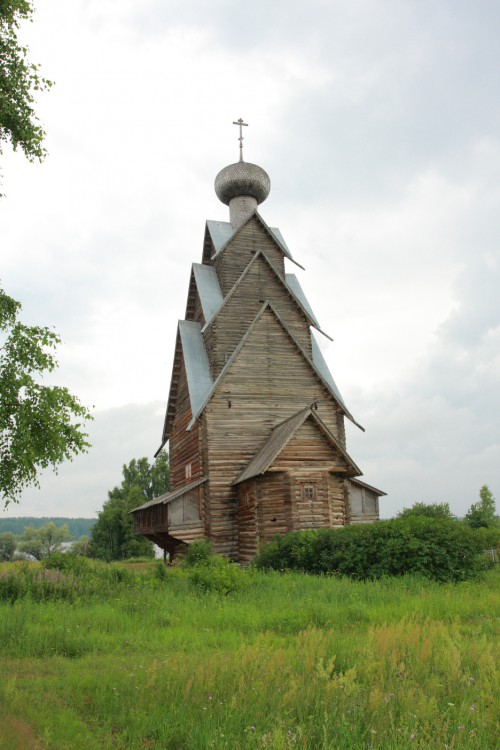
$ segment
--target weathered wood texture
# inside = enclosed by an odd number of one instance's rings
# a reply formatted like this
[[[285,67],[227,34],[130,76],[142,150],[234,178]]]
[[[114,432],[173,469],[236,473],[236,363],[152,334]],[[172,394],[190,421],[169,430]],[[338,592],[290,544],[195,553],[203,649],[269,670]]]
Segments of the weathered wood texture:
[[[190,405],[188,387],[184,363],[182,362],[178,380],[177,393],[176,413],[173,422],[172,435],[170,441],[170,462],[172,487],[175,489],[196,479],[203,475],[201,460],[199,423],[197,422],[191,431],[187,432],[186,429],[192,417]]]
[[[192,413],[182,351],[178,342],[172,377],[169,418],[171,475],[174,491],[198,478],[207,477],[201,485],[155,510],[148,508],[135,514],[136,529],[169,551],[204,536],[211,540],[216,552],[241,560],[252,560],[259,548],[276,534],[294,530],[372,521],[378,519],[378,498],[373,492],[351,484],[347,478],[357,471],[314,419],[307,418],[263,474],[236,485],[232,484],[264,445],[275,427],[314,403],[316,414],[345,450],[344,412],[312,365],[310,320],[284,284],[284,254],[257,216],[252,216],[217,255],[207,230],[204,242],[203,263],[214,265],[225,302],[202,333],[213,379],[220,379],[194,426],[187,432]],[[186,318],[206,325],[193,273],[189,288]]]
[[[253,217],[249,222],[240,229],[222,252],[215,257],[214,262],[222,293],[225,297],[246,268],[256,252],[260,250],[264,251],[277,272],[284,278],[285,271],[283,254],[257,218]]]
[[[211,515],[210,530],[218,550],[231,554],[236,554],[237,536],[235,531],[237,496],[232,483],[267,438],[270,432],[276,425],[306,406],[312,400],[316,401],[318,414],[335,436],[339,436],[340,409],[269,308],[263,314],[233,362],[205,410],[207,429],[206,439],[209,459],[208,470],[209,474]]]
[[[349,523],[355,524],[366,523],[370,523],[378,520],[379,514],[379,503],[378,496],[367,488],[350,485],[349,498],[348,505]]]
[[[260,254],[247,268],[243,276],[227,298],[224,305],[204,333],[205,341],[213,376],[217,376],[223,368],[244,334],[248,329],[265,301],[269,300],[289,331],[310,358],[311,356],[311,335],[308,320],[283,281],[279,280],[266,260]]]

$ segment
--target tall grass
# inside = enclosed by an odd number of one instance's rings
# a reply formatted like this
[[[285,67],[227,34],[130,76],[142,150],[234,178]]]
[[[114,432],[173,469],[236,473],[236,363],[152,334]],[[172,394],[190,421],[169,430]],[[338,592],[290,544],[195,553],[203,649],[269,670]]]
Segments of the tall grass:
[[[40,750],[138,749],[184,750],[269,748],[338,749],[444,748],[489,750],[497,747],[499,706],[497,689],[499,677],[497,630],[499,608],[498,575],[491,571],[481,582],[442,585],[412,577],[365,582],[291,574],[252,572],[250,584],[229,595],[203,591],[181,570],[168,570],[166,578],[154,564],[135,568],[101,565],[78,572],[59,571],[76,581],[77,596],[36,598],[27,588],[23,595],[0,604],[0,648],[2,676],[0,683],[0,749],[16,750],[9,727],[22,726]],[[1,565],[0,575],[18,568]]]

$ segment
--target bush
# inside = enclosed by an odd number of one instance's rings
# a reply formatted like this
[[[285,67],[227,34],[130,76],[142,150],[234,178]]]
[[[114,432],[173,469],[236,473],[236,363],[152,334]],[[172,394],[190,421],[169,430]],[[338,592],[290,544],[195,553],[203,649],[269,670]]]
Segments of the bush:
[[[46,569],[54,569],[64,571],[69,571],[77,575],[82,575],[88,572],[91,566],[89,560],[85,557],[73,555],[68,553],[54,552],[49,557],[44,560],[43,564]]]
[[[214,556],[212,545],[208,540],[204,539],[190,543],[182,557],[182,565],[185,567],[191,567],[201,565],[207,565]]]
[[[480,554],[480,544],[474,532],[465,525],[446,518],[431,518],[423,516],[412,516],[368,525],[353,525],[338,529],[321,529],[313,531],[293,532],[283,537],[277,537],[260,553],[255,562],[258,568],[282,570],[293,569],[311,573],[345,575],[359,580],[404,575],[409,573],[418,574],[437,581],[460,581],[475,577],[488,564]]]
[[[227,595],[248,587],[253,581],[252,573],[229,561],[227,558],[213,555],[210,558],[188,568],[188,579],[193,586],[205,592],[215,592]]]

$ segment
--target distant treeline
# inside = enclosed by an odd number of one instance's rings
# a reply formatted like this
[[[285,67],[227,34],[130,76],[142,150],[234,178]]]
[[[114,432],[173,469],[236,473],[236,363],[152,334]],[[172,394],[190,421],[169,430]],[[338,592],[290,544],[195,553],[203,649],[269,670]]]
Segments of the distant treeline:
[[[11,532],[17,535],[23,534],[25,527],[30,526],[35,528],[39,528],[52,521],[58,527],[67,524],[70,533],[75,539],[79,539],[80,537],[85,535],[89,536],[92,528],[97,519],[95,518],[78,518],[56,517],[44,517],[40,518],[32,517],[16,517],[12,518],[0,518],[0,533],[7,532]]]

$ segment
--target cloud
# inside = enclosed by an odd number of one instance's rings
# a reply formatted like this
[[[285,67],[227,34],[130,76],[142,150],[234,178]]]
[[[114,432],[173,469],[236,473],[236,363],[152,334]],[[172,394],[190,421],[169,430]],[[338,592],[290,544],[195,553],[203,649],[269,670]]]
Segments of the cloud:
[[[238,157],[234,118],[246,117],[245,156],[265,166],[272,179],[271,196],[261,208],[265,220],[281,229],[294,256],[308,268],[299,278],[324,329],[336,339],[324,352],[352,412],[367,428],[366,435],[353,433],[348,448],[368,479],[392,493],[386,507],[447,493],[468,506],[483,482],[497,483],[498,281],[500,190],[498,183],[500,160],[498,77],[500,50],[497,40],[499,3],[481,0],[473,4],[448,0],[438,4],[408,0],[303,1],[242,3],[192,0],[54,0],[38,7],[35,22],[24,29],[31,56],[57,85],[36,104],[48,135],[49,159],[42,165],[26,164],[18,153],[2,155],[5,192],[0,219],[2,282],[9,293],[22,301],[25,322],[53,325],[63,338],[56,378],[98,410],[93,453],[44,480],[43,491],[28,497],[43,506],[98,508],[120,475],[122,463],[144,452],[161,432],[162,414],[154,418],[151,404],[166,404],[177,320],[184,315],[190,263],[200,260],[205,218],[227,219],[227,211],[213,194],[213,179],[221,167]]]
[[[24,492],[18,504],[11,503],[3,515],[94,517],[106,501],[108,491],[122,482],[122,466],[134,458],[146,457],[152,463],[154,455],[160,444],[165,405],[159,402],[152,402],[143,405],[131,404],[116,408],[96,412],[94,421],[87,426],[91,448],[88,453],[60,466],[57,474],[47,471],[41,476],[39,489],[31,488]]]

